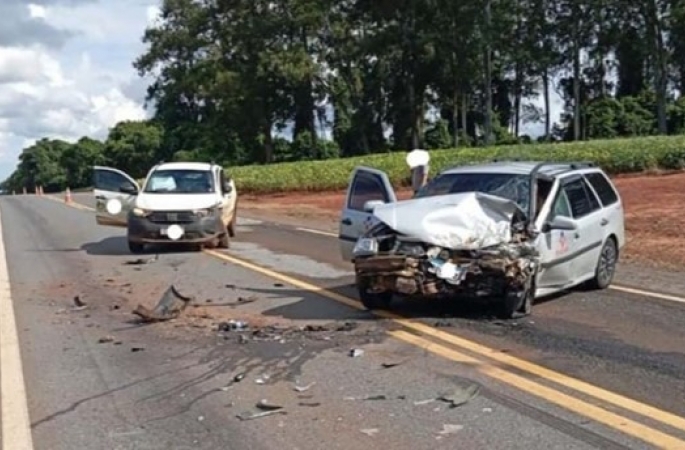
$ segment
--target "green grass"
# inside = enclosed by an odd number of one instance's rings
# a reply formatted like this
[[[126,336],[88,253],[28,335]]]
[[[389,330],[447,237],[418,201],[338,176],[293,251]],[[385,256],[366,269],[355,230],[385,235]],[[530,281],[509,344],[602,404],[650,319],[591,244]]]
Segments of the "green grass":
[[[431,176],[448,167],[475,163],[496,159],[544,160],[561,162],[576,161],[592,161],[611,174],[635,173],[653,170],[680,170],[685,168],[685,135],[679,136],[636,138],[553,144],[538,144],[476,148],[462,148],[431,151]],[[409,171],[405,161],[406,152],[394,152],[341,159],[233,167],[227,170],[234,177],[239,193],[267,193],[297,191],[327,191],[347,188],[352,170],[355,166],[363,165],[380,169],[388,173],[394,186],[407,186]]]

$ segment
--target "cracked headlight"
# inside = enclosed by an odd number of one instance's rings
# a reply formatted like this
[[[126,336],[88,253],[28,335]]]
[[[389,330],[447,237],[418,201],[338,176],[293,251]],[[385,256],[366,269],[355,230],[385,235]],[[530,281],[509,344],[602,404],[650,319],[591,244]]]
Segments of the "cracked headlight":
[[[140,208],[137,207],[132,209],[132,214],[138,217],[144,217],[148,216],[151,212],[147,210]]]
[[[377,239],[373,238],[359,238],[356,243],[353,250],[353,256],[370,256],[378,254],[378,243]]]

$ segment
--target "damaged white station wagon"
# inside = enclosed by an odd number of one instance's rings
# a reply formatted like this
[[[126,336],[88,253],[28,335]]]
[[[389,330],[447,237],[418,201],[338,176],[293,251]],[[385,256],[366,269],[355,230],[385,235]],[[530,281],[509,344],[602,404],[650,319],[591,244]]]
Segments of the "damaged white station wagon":
[[[395,294],[407,296],[463,297],[499,299],[500,311],[505,318],[514,318],[530,314],[533,300],[585,283],[604,290],[612,281],[619,254],[625,243],[623,206],[619,193],[603,171],[589,163],[511,162],[507,161],[452,168],[442,172],[420,189],[411,199],[398,201],[386,173],[367,167],[357,167],[353,172],[341,218],[339,236],[343,258],[354,263],[360,299],[367,309],[387,308]]]

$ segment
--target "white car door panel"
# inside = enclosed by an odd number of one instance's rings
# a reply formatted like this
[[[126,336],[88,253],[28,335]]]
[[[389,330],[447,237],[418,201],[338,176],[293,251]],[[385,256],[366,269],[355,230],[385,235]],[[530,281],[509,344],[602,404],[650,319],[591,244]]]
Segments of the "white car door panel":
[[[572,273],[574,285],[593,277],[605,237],[604,226],[608,223],[603,216],[604,212],[598,199],[582,175],[573,175],[563,180],[563,188],[568,198],[573,218],[578,223],[578,228],[573,235],[576,249],[573,255],[572,266]]]
[[[356,167],[352,173],[344,206],[341,215],[339,229],[339,238],[341,255],[344,260],[351,261],[354,246],[359,237],[378,222],[371,212],[365,211],[364,206],[368,201],[381,201],[385,203],[396,202],[396,196],[394,190],[386,173],[379,170],[366,167]]]
[[[136,181],[126,173],[114,168],[99,166],[93,166],[93,194],[95,198],[96,208],[96,222],[100,225],[120,227],[126,227],[127,223],[127,215],[132,207],[140,187]],[[116,199],[120,201],[122,206],[121,211],[116,214],[110,214],[107,210],[106,205],[108,200]]]
[[[619,248],[623,247],[625,243],[625,233],[624,214],[622,202],[619,194],[606,175],[599,171],[596,171],[584,174],[586,180],[603,205],[603,212],[600,224],[604,229],[604,235],[605,239],[609,236],[613,235],[617,240]]]
[[[536,289],[543,292],[555,292],[568,286],[573,278],[572,263],[575,254],[578,250],[578,241],[574,237],[575,230],[543,229],[542,233],[538,237],[538,248],[540,252],[540,270],[536,282]],[[549,223],[556,217],[572,218],[569,202],[564,190],[560,187],[554,196],[550,212],[545,222]]]

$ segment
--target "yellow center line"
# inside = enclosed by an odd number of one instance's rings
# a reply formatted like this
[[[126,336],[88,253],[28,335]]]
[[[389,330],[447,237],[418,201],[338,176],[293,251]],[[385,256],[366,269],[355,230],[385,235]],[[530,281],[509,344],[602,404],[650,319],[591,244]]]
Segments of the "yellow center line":
[[[614,405],[685,432],[685,418],[679,416],[588,383],[516,357],[504,354],[496,350],[446,332],[438,330],[430,326],[387,311],[371,311],[375,315],[392,320],[396,323],[425,335],[435,338],[467,351],[498,362],[511,368],[515,368],[564,387]],[[203,250],[206,254],[262,274],[302,289],[339,302],[356,309],[364,310],[360,303],[353,299],[321,287],[263,267],[236,257],[213,250]],[[588,410],[583,415],[593,418],[594,413]],[[543,389],[542,385],[535,384],[542,392],[550,392]],[[678,448],[685,449],[685,443]]]
[[[613,429],[664,449],[685,449],[685,441],[612,412],[540,384],[536,383],[525,378],[466,355],[441,345],[433,343],[415,335],[400,330],[388,332],[397,339],[422,348],[446,359],[467,364],[483,374],[527,393],[580,415],[588,417]]]

